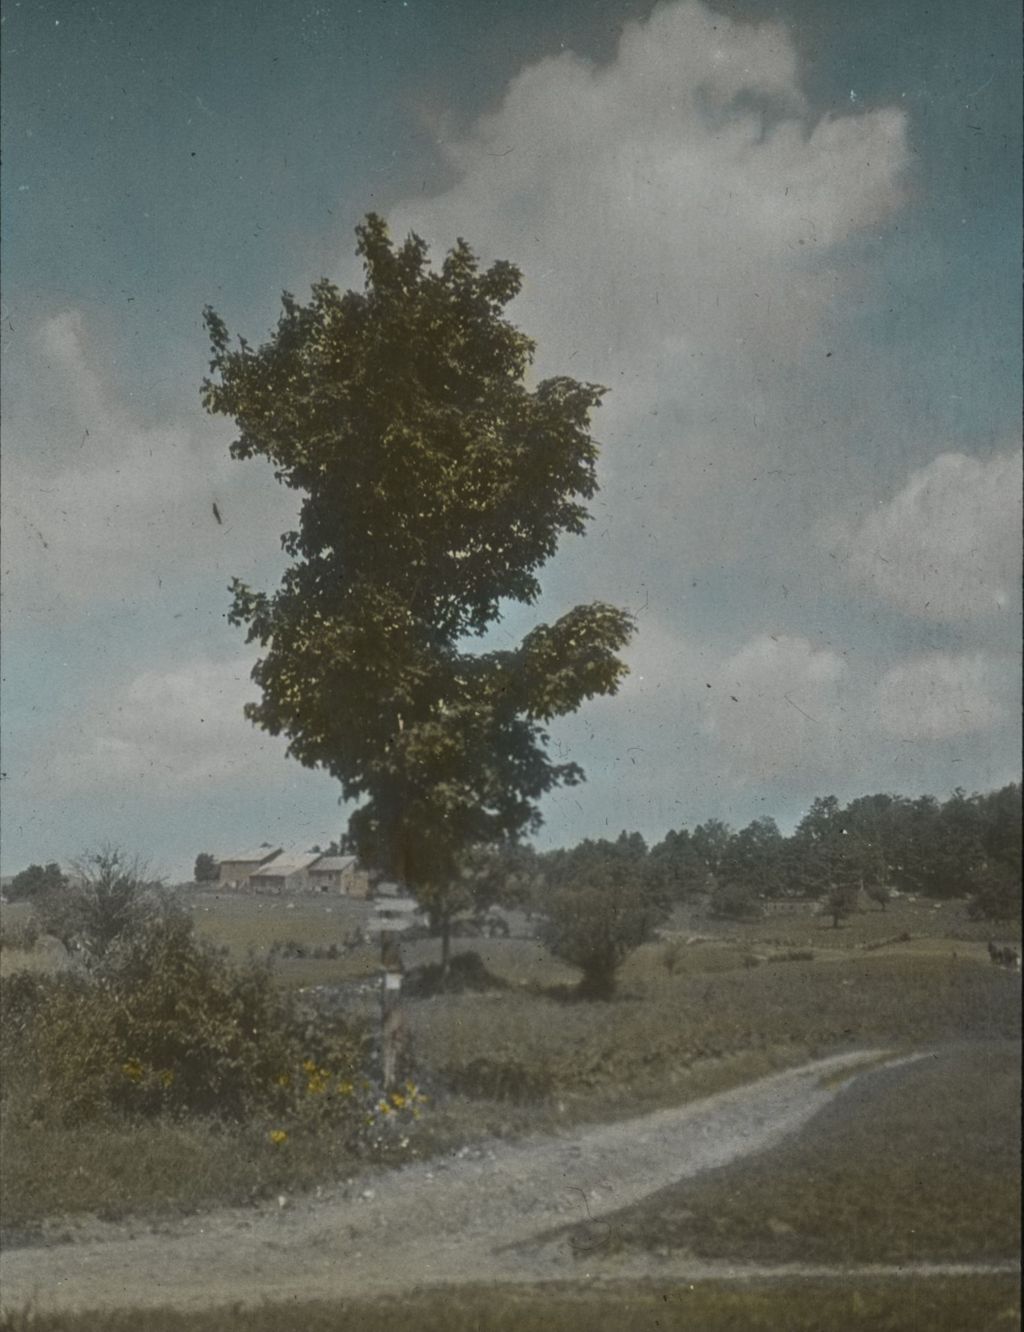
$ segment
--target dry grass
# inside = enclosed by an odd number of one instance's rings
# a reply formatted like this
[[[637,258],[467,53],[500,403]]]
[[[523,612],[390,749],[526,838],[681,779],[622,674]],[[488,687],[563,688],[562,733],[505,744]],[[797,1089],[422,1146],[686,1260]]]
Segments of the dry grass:
[[[341,1332],[392,1332],[396,1326],[416,1327],[421,1332],[576,1332],[665,1332],[674,1328],[708,1332],[821,1332],[825,1328],[854,1332],[1007,1332],[1020,1324],[1019,1291],[1013,1276],[920,1280],[774,1281],[728,1286],[707,1282],[689,1284],[649,1282],[488,1288],[446,1287],[401,1298],[262,1306],[251,1310],[234,1307],[184,1313],[164,1310],[71,1314],[12,1313],[0,1318],[1,1332],[133,1332],[144,1326],[148,1332]]]

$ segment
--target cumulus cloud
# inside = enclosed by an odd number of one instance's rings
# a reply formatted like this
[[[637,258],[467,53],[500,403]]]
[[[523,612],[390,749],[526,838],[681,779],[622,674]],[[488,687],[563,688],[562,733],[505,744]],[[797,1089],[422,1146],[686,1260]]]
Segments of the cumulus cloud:
[[[943,740],[987,730],[1008,718],[1007,673],[983,653],[952,654],[938,652],[916,658],[893,667],[880,679],[878,691],[878,713],[880,725],[884,731],[903,740]]]
[[[50,795],[72,795],[106,790],[175,795],[231,784],[249,787],[285,777],[284,742],[255,729],[242,716],[243,704],[259,695],[250,678],[251,660],[238,659],[224,662],[197,660],[166,669],[143,671],[120,685],[99,690],[85,708],[61,719],[49,739],[49,756],[41,766],[39,779]]]
[[[838,522],[824,532],[842,559],[848,579],[913,616],[948,622],[973,620],[1009,611],[1019,599],[1022,465],[1020,452],[1016,449],[986,460],[955,453],[942,454],[926,466],[912,473],[903,489],[856,524]]]
[[[267,469],[231,463],[225,431],[205,429],[196,421],[147,424],[118,399],[104,378],[101,359],[81,312],[69,310],[42,322],[31,345],[21,349],[27,379],[46,384],[47,390],[22,403],[4,430],[4,564],[5,610],[8,616],[28,615],[45,622],[72,619],[94,606],[140,599],[197,571],[212,575],[219,590],[252,563],[253,531],[270,532],[270,547],[292,511]],[[212,514],[216,502],[222,522]]]
[[[752,639],[722,663],[708,701],[707,733],[716,747],[724,778],[734,786],[780,779],[789,783],[794,777],[809,781],[838,769],[848,755],[848,737],[856,732],[856,716],[851,704],[847,664],[839,653],[800,637],[763,634]]]
[[[446,243],[456,234],[482,238],[491,252],[516,256],[528,275],[524,306],[551,334],[560,358],[575,351],[585,374],[608,371],[626,353],[634,371],[645,365],[657,375],[685,370],[688,356],[706,354],[709,344],[732,355],[750,344],[787,335],[777,350],[792,354],[813,329],[813,315],[834,295],[835,270],[828,267],[827,254],[853,233],[885,217],[899,202],[907,152],[903,114],[889,110],[809,121],[791,38],[778,25],[738,23],[694,3],[661,6],[647,22],[626,27],[615,60],[598,68],[570,53],[528,67],[512,82],[499,108],[461,137],[447,136],[441,144],[460,180],[441,198],[400,209],[399,223],[413,222]]]

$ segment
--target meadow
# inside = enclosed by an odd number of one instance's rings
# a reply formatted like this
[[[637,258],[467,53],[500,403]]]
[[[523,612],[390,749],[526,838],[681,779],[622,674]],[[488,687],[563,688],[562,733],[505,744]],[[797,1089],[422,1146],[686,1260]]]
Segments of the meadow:
[[[968,920],[963,904],[898,901],[885,912],[864,909],[837,929],[810,910],[739,924],[680,910],[660,939],[635,951],[622,968],[618,997],[607,1003],[574,1002],[571,986],[577,975],[529,936],[526,919],[512,916],[513,938],[457,940],[457,953],[477,955],[473,990],[406,999],[415,1076],[431,1095],[431,1109],[410,1133],[408,1156],[424,1156],[491,1135],[503,1137],[622,1117],[700,1097],[822,1053],[871,1044],[900,1049],[950,1042],[1014,1040],[1019,1032],[1019,977],[988,962],[984,928]],[[27,1125],[5,1116],[1,1215],[8,1234],[45,1234],[69,1215],[158,1215],[299,1192],[366,1166],[332,1139],[296,1135],[284,1154],[267,1138],[267,1125],[150,1119],[129,1125],[103,1120],[71,1127],[44,1121]],[[307,956],[273,956],[278,983],[311,996],[332,995],[371,1024],[376,1016],[377,951],[371,943],[345,949],[347,939],[368,923],[367,903],[323,898],[249,898],[195,891],[187,896],[197,930],[240,958],[298,944]],[[406,970],[437,960],[438,942],[424,938],[403,946]],[[4,969],[39,964],[39,955],[3,949]],[[22,907],[4,907],[4,931],[19,927]],[[308,956],[334,945],[338,958]]]

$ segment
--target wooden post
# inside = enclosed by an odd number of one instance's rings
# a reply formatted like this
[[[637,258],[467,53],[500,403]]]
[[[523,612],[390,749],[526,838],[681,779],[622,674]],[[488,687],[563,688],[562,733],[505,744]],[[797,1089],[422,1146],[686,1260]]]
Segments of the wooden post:
[[[398,1062],[402,1040],[403,1026],[401,1007],[402,966],[399,946],[399,933],[381,928],[381,1046],[384,1089],[389,1091],[396,1085]]]

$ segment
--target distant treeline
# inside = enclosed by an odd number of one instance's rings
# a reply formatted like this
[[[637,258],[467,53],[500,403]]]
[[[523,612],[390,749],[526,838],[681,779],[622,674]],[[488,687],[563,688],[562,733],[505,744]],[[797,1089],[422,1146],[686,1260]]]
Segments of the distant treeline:
[[[959,789],[944,803],[932,796],[913,798],[887,794],[862,796],[843,806],[835,796],[818,797],[791,836],[783,836],[773,818],[759,818],[738,831],[715,819],[668,832],[662,841],[648,848],[639,833],[622,833],[617,840],[586,840],[572,848],[527,856],[537,876],[554,885],[590,878],[604,878],[627,869],[651,888],[681,899],[708,893],[717,894],[724,907],[732,900],[738,908],[744,899],[809,898],[862,891],[883,906],[892,892],[943,899],[973,897],[979,914],[1007,919],[1021,916],[1021,787],[1014,783],[991,793],[970,795]]]

